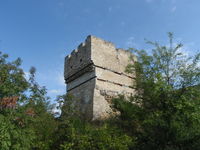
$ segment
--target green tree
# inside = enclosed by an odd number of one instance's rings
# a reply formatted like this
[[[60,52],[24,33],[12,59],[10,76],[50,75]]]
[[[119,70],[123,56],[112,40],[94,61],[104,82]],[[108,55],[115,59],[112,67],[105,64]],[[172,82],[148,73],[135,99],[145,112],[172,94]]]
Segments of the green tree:
[[[12,62],[8,61],[8,55],[0,52],[0,149],[10,149],[21,150],[36,149],[40,149],[44,150],[49,148],[52,143],[52,139],[54,131],[56,127],[56,122],[53,114],[52,113],[52,108],[49,102],[49,99],[46,95],[46,87],[40,87],[38,83],[35,80],[35,74],[36,70],[33,66],[30,70],[30,75],[29,80],[26,80],[25,75],[23,71],[20,67],[21,63],[21,59],[18,59]]]
[[[11,96],[18,96],[22,95],[22,94],[28,87],[28,83],[25,78],[23,70],[18,66],[20,66],[22,62],[20,58],[16,59],[16,60],[11,62],[7,62],[8,55],[1,52],[0,53],[0,98]]]
[[[40,150],[48,150],[53,143],[54,133],[55,129],[57,126],[57,122],[54,117],[54,115],[52,111],[55,105],[51,104],[50,103],[48,95],[47,97],[47,92],[45,87],[42,87],[36,82],[35,77],[36,69],[32,66],[30,70],[29,83],[29,87],[28,91],[29,95],[27,98],[27,102],[24,106],[27,114],[31,117],[29,124],[28,124],[32,129],[36,135],[36,139],[33,147],[32,148]]]
[[[26,125],[27,117],[25,117],[24,111],[25,110],[21,109],[20,104],[25,101],[25,91],[27,91],[29,84],[25,79],[23,70],[20,67],[21,63],[21,59],[19,58],[14,61],[10,62],[7,60],[8,56],[7,54],[2,54],[4,53],[0,52],[0,149],[17,149],[15,150],[21,149],[25,149],[23,150],[30,149],[33,145],[33,143],[35,139],[35,135],[33,131],[30,127]]]
[[[137,92],[129,101],[122,101],[123,97],[113,100],[113,105],[120,113],[118,120],[118,124],[133,136],[136,136],[137,142],[135,149],[147,150],[178,150],[199,149],[200,145],[200,77],[200,55],[199,53],[192,57],[186,56],[180,52],[182,44],[173,45],[173,34],[169,32],[169,46],[162,46],[156,42],[147,42],[155,47],[149,52],[142,50],[131,49],[138,60],[133,64],[129,64],[126,71],[135,74],[136,76],[135,84],[133,86]],[[132,61],[133,57],[131,57]]]
[[[73,96],[69,95],[65,96],[62,96],[57,99],[62,102],[67,101],[67,105],[63,105],[62,112],[63,110],[63,114],[59,119],[59,123],[55,136],[54,147],[51,149],[55,149],[58,148],[62,150],[128,150],[131,145],[135,143],[132,142],[132,138],[127,135],[123,133],[121,129],[117,128],[117,126],[108,122],[102,122],[99,124],[95,122],[89,122],[81,118],[78,111],[73,104]]]

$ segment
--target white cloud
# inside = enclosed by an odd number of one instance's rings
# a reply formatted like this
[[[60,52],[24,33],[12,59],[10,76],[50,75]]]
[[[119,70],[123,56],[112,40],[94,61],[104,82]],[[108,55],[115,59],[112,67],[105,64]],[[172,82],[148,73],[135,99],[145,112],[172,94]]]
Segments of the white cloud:
[[[58,108],[59,106],[58,102],[54,108],[53,108],[52,112],[54,115],[55,113],[57,117],[61,115],[61,109]]]
[[[89,9],[84,9],[83,12],[86,13],[91,13],[91,10]]]
[[[25,79],[28,80],[29,80],[30,74],[30,73],[25,71],[24,74]]]
[[[64,79],[64,65],[63,67],[64,62],[63,62],[54,66],[53,69],[42,70],[37,72],[36,77],[36,78],[38,82],[41,86],[45,85],[47,89],[48,94],[47,95],[51,97],[52,101],[53,100],[58,96],[56,95],[61,95],[66,93],[66,85]]]
[[[51,83],[55,85],[56,86],[65,86],[64,73],[64,68],[63,64],[61,64],[59,65],[52,70],[51,68],[51,70],[47,70],[44,72],[38,72],[37,74],[37,78],[44,83]]]
[[[97,25],[99,26],[97,27],[102,27],[103,25],[102,21],[101,23],[100,21]]]
[[[123,26],[126,24],[123,20],[121,23],[120,21],[120,25]]]
[[[178,1],[176,0],[145,0],[145,2],[149,3],[156,2],[160,2],[165,3],[166,2],[168,3],[171,2],[169,3],[174,4]]]
[[[173,4],[176,3],[177,0],[171,0],[172,5]]]
[[[136,39],[132,36],[128,38],[125,44],[126,47],[130,48],[131,47],[135,47],[136,45],[135,40]]]
[[[108,9],[109,13],[110,12],[114,9],[113,8],[111,5]]]
[[[60,1],[59,3],[58,1],[58,6],[61,7],[65,6],[64,5],[64,2]]]
[[[155,0],[144,0],[148,3],[150,3],[154,1]]]
[[[173,6],[170,11],[173,13],[176,11],[177,7],[175,6]]]
[[[52,89],[47,91],[51,94],[63,94],[65,91],[62,89]]]
[[[64,86],[65,86],[65,82],[63,72],[57,72],[56,80],[58,81],[59,85]]]
[[[195,44],[196,46],[195,42],[190,42],[186,43],[183,43],[183,46],[180,48],[179,48],[178,52],[180,52],[186,57],[192,56],[197,52],[194,50]],[[173,45],[173,47],[178,46],[176,45],[183,42],[180,41],[183,41],[182,38],[176,38],[175,40],[179,42],[174,42]],[[169,46],[168,44],[167,46]]]
[[[189,57],[187,56],[189,56],[189,52],[185,46],[183,47],[182,47],[177,51],[183,54],[183,56]]]

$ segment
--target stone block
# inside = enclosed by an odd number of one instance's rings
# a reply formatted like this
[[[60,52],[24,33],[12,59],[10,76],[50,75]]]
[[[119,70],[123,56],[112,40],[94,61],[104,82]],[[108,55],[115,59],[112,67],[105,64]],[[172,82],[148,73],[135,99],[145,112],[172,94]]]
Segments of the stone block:
[[[99,38],[92,36],[88,36],[84,43],[79,45],[77,49],[72,51],[70,55],[66,56],[65,61],[64,75],[67,86],[67,93],[71,93],[75,98],[75,100],[79,99],[79,105],[77,102],[77,107],[80,107],[80,110],[86,118],[91,120],[104,119],[108,117],[112,112],[110,105],[110,100],[120,94],[127,96],[134,95],[135,91],[132,87],[134,80],[134,74],[128,74],[125,70],[126,66],[131,63],[135,63],[130,61],[129,57],[134,55],[128,51],[122,49],[118,49],[110,42],[105,41]]]

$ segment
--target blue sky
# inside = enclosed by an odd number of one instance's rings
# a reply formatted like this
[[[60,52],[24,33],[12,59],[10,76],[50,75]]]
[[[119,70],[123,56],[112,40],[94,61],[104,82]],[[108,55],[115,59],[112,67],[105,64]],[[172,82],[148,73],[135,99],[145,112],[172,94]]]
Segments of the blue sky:
[[[87,35],[94,35],[114,43],[119,48],[126,48],[130,47],[143,48],[148,48],[144,40],[145,38],[163,43],[167,43],[167,38],[166,33],[170,31],[174,32],[176,42],[182,42],[185,46],[184,50],[190,53],[200,49],[200,0],[0,0],[0,51],[9,54],[11,59],[15,59],[20,56],[23,61],[23,68],[27,73],[31,66],[37,67],[37,79],[40,84],[46,86],[48,90],[48,95],[53,98],[57,95],[65,93],[65,86],[63,78],[63,71],[64,57],[79,45],[85,39]]]

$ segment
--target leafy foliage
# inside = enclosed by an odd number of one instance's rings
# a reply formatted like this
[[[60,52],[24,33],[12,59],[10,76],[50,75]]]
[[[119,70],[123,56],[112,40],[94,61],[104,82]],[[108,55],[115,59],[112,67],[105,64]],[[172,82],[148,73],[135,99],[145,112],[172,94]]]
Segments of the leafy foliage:
[[[156,42],[147,42],[155,47],[150,54],[143,50],[132,49],[137,58],[137,60],[134,65],[130,64],[127,68],[127,72],[136,74],[136,83],[133,87],[137,90],[136,95],[131,98],[130,101],[122,101],[123,97],[114,100],[114,107],[121,112],[119,122],[130,134],[137,137],[137,144],[136,148],[141,150],[146,149],[150,150],[159,149],[169,150],[199,149],[200,145],[200,94],[199,90],[200,78],[200,68],[199,64],[200,60],[200,54],[197,54],[193,57],[188,57],[183,55],[180,50],[183,44],[179,44],[173,47],[173,34],[169,32],[169,47],[160,45]]]
[[[50,105],[46,96],[46,91],[45,87],[40,87],[35,80],[35,68],[32,67],[30,70],[30,77],[28,82],[25,78],[25,75],[23,71],[20,67],[21,63],[21,59],[18,59],[12,62],[7,62],[8,55],[0,53],[0,134],[0,149],[16,149],[25,150],[34,148],[35,149],[48,149],[51,142],[51,138],[54,131],[55,125],[55,120],[53,114],[49,111],[51,110]]]
[[[141,150],[187,150],[189,149],[198,150],[200,146],[200,67],[199,63],[200,59],[200,54],[197,54],[193,57],[188,57],[182,54],[180,50],[182,44],[173,45],[173,34],[169,33],[169,46],[162,46],[156,42],[147,42],[155,47],[148,53],[144,50],[131,49],[138,59],[134,64],[129,64],[126,71],[136,76],[134,87],[137,93],[127,101],[124,96],[113,99],[113,106],[114,110],[118,111],[117,115],[108,120],[97,122],[90,122],[81,118],[81,113],[73,101],[73,96],[68,95],[58,96],[57,100],[60,104],[59,108],[62,110],[62,115],[56,118],[52,111],[54,106],[50,103],[46,88],[39,85],[35,80],[36,70],[33,66],[29,72],[29,79],[27,80],[23,71],[20,67],[22,61],[19,58],[14,61],[8,61],[8,55],[0,52],[0,149],[7,150],[30,150],[28,149],[41,150],[57,149],[64,150],[126,150],[130,149]],[[136,57],[131,57],[133,62]]]
[[[78,109],[77,111],[74,104],[73,106],[73,97],[70,95],[66,95],[68,96],[60,97],[59,101],[63,101],[63,97],[64,98],[68,105],[64,106],[65,109],[63,109],[64,114],[60,119],[60,123],[56,132],[57,133],[57,137],[55,143],[55,147],[59,147],[57,146],[60,145],[60,149],[65,150],[99,150],[97,149],[106,150],[128,150],[131,145],[133,144],[132,139],[132,138],[123,133],[120,129],[113,125],[111,127],[111,124],[107,122],[102,122],[102,124],[98,125],[97,123],[93,122],[93,123],[82,120],[78,115],[77,113]]]
[[[114,149],[127,150],[132,143],[132,138],[123,133],[121,130],[107,123],[103,123],[99,125],[82,120],[80,113],[73,103],[72,96],[59,96],[58,99],[59,102],[67,101],[66,105],[60,106],[62,109],[62,116],[56,119],[52,113],[53,106],[49,103],[49,99],[46,95],[47,93],[45,87],[41,87],[35,80],[36,69],[32,67],[29,72],[29,80],[26,80],[23,70],[20,68],[21,60],[17,59],[16,61],[10,62],[6,61],[9,56],[1,53],[0,58],[1,58],[0,71],[0,107],[0,149],[11,150],[9,149],[22,150],[34,149],[37,150],[60,149],[66,150],[65,149]]]

